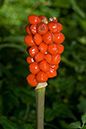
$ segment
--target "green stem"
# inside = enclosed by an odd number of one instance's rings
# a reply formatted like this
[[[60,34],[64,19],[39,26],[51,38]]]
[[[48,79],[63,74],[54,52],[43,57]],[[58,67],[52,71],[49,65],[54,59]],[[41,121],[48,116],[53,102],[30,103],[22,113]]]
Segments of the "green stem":
[[[44,110],[45,96],[45,91],[46,87],[42,87],[44,88],[36,89],[36,105],[37,113],[36,111],[37,115],[37,129],[44,129]]]

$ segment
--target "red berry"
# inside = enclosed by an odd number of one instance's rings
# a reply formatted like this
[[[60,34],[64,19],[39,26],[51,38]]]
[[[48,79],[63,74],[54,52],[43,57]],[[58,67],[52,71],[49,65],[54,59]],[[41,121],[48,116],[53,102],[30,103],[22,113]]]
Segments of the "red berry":
[[[29,53],[31,57],[34,57],[38,51],[38,50],[37,46],[33,46],[29,49]]]
[[[34,36],[34,40],[37,45],[39,45],[42,41],[42,36],[40,34],[36,33]]]
[[[35,75],[31,74],[29,74],[26,79],[30,86],[31,85],[33,87],[37,86],[38,84],[37,80],[36,79]]]
[[[58,28],[57,29],[58,32],[62,31],[63,27],[60,23],[57,23]]]
[[[41,22],[41,19],[37,16],[34,14],[28,16],[28,20],[30,24],[36,24]]]
[[[59,64],[61,59],[61,56],[58,54],[54,54],[56,55],[52,55],[51,65],[52,64]]]
[[[36,57],[34,57],[36,62],[39,62],[43,60],[44,58],[44,54],[40,52],[39,52],[34,56]]]
[[[25,43],[29,46],[34,46],[35,44],[34,40],[33,39],[32,35],[27,35],[24,39]]]
[[[44,35],[48,30],[48,25],[42,22],[40,23],[39,24],[37,28],[38,33],[42,35]]]
[[[58,54],[59,54],[63,53],[64,49],[64,46],[61,44],[57,44],[58,50]]]
[[[60,67],[59,66],[58,64],[56,65],[50,65],[50,67],[56,70]]]
[[[39,71],[36,76],[36,80],[40,83],[42,82],[46,82],[48,79],[48,77],[46,73],[42,71]]]
[[[57,73],[55,69],[54,68],[50,68],[49,71],[46,72],[48,76],[48,78],[51,78],[57,76]]]
[[[45,59],[50,65],[52,58],[52,56],[48,53],[46,54],[45,55]]]
[[[52,44],[49,44],[48,48],[48,52],[51,54],[56,54],[58,52],[58,48],[56,44],[54,43],[50,43]]]
[[[48,49],[47,43],[46,45],[43,41],[39,46],[38,49],[39,49],[41,53],[43,53],[47,52],[47,47]]]
[[[41,20],[46,19],[46,21],[48,21],[47,17],[46,17],[42,15],[39,16],[39,17]]]
[[[34,62],[29,65],[29,69],[32,74],[37,74],[40,70],[37,62]]]
[[[56,33],[58,29],[58,26],[56,22],[49,22],[48,24],[49,30],[53,32],[54,33]]]
[[[31,34],[30,27],[30,25],[27,25],[25,28],[27,34]]]
[[[32,33],[32,34],[36,34],[37,32],[37,24],[32,24],[30,27],[30,29]]]
[[[49,44],[53,42],[53,36],[51,32],[49,30],[47,33],[43,35],[43,41],[47,44]]]
[[[32,64],[30,63],[34,62],[34,59],[32,57],[28,56],[27,59],[27,63]]]
[[[62,43],[64,41],[65,37],[61,32],[57,32],[59,33],[55,33],[54,36],[54,42],[57,43]]]
[[[42,71],[47,72],[49,69],[50,68],[49,65],[46,60],[44,60],[39,63],[39,67]]]

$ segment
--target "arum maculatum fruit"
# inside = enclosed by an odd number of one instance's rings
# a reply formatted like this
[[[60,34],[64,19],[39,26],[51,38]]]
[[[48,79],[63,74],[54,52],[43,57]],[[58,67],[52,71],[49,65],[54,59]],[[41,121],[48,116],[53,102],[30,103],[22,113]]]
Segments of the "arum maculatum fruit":
[[[35,87],[40,83],[46,82],[49,79],[47,78],[52,78],[56,76],[57,76],[57,69],[59,68],[59,64],[61,59],[61,52],[62,54],[64,50],[64,46],[61,43],[65,40],[65,36],[61,32],[63,28],[62,24],[57,21],[59,20],[55,17],[51,18],[49,18],[49,21],[47,17],[46,17],[42,15],[38,16],[34,14],[28,16],[28,20],[29,24],[25,27],[25,32],[26,30],[27,35],[24,39],[25,43],[28,45],[27,50],[27,51],[29,55],[27,58],[27,62],[29,65],[29,69],[31,73],[31,74],[28,75],[26,79],[30,86]]]

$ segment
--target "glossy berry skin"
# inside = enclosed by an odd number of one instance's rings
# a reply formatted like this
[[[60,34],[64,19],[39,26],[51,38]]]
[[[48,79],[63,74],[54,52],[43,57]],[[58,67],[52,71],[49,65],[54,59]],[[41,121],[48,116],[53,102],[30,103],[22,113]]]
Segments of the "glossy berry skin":
[[[37,24],[33,24],[30,26],[30,30],[32,34],[36,34],[37,32]]]
[[[57,18],[55,17],[49,18],[49,20],[44,16],[42,15],[38,16],[34,14],[28,16],[28,20],[30,24],[28,24],[25,28],[27,34],[28,34],[24,39],[26,44],[28,45],[27,50],[27,51],[29,55],[26,60],[29,65],[29,71],[32,73],[28,75],[26,79],[30,86],[34,87],[38,85],[38,83],[42,83],[47,81],[49,79],[47,78],[52,78],[56,76],[57,76],[57,71],[55,71],[59,68],[59,64],[61,59],[61,54],[64,50],[64,46],[61,44],[65,39],[65,37],[61,32],[63,28],[62,24],[59,23]]]
[[[34,57],[38,51],[38,50],[37,46],[33,46],[29,49],[29,53],[31,57]]]
[[[39,34],[37,32],[34,36],[34,40],[37,46],[38,45],[42,42],[42,36]]]
[[[63,42],[65,38],[63,34],[60,32],[56,33],[54,35],[54,42],[59,44]]]
[[[43,41],[47,44],[49,44],[53,42],[53,36],[51,32],[49,30],[47,33],[43,35]]]
[[[44,60],[44,54],[40,52],[38,52],[35,56],[34,58],[36,62],[40,62],[40,61]]]
[[[41,53],[46,53],[48,48],[47,43],[46,45],[43,41],[39,46],[38,49],[39,49]]]
[[[35,44],[34,39],[33,41],[33,36],[31,35],[27,35],[24,39],[25,43],[29,46],[34,46]]]
[[[39,63],[39,67],[42,71],[47,72],[48,71],[50,67],[46,60],[44,60]]]
[[[54,33],[58,32],[58,24],[55,22],[49,22],[48,25],[49,30],[53,32]]]
[[[60,23],[57,23],[58,29],[57,27],[57,32],[58,32],[62,31],[63,27]]]
[[[54,54],[56,55],[52,55],[51,65],[52,64],[59,64],[61,59],[61,56],[58,54]]]
[[[49,44],[48,48],[48,52],[53,55],[54,53],[55,55],[58,51],[58,49],[57,44],[53,43],[52,43],[50,44]]]
[[[50,65],[50,68],[52,68],[56,70],[60,67],[59,66],[57,63],[57,65],[53,64],[55,65]]]
[[[34,62],[29,65],[29,69],[32,74],[37,74],[40,70],[37,62]]]
[[[48,76],[48,78],[51,78],[57,76],[57,73],[55,69],[54,68],[50,68],[48,72],[46,72]]]
[[[36,78],[37,82],[41,83],[42,82],[46,82],[48,79],[48,77],[46,73],[42,71],[39,71],[37,75],[36,74]]]
[[[28,64],[30,64],[35,61],[34,60],[32,57],[28,56],[27,59],[26,59]]]
[[[48,30],[48,25],[42,22],[38,24],[37,31],[40,35],[44,35]]]
[[[46,19],[46,21],[48,21],[47,17],[46,17],[42,15],[39,16],[39,17],[41,20]]]
[[[52,55],[48,53],[46,54],[45,55],[45,60],[50,64],[52,59]]]
[[[30,86],[35,87],[39,84],[38,83],[36,79],[35,75],[31,74],[29,74],[26,79]]]
[[[57,44],[58,50],[58,54],[59,54],[63,53],[64,49],[64,46],[61,44]]]
[[[25,26],[25,30],[27,34],[31,34],[30,27],[30,25],[26,25],[28,26]]]
[[[36,24],[41,22],[41,20],[37,15],[33,14],[28,16],[28,20],[30,24]]]

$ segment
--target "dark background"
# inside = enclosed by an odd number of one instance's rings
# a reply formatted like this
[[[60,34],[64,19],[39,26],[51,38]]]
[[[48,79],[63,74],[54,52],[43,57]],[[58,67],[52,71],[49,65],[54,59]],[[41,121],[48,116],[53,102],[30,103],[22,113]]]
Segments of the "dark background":
[[[65,129],[69,123],[81,120],[81,115],[86,112],[86,10],[86,0],[23,0],[0,0],[0,129],[36,129],[36,108],[35,93],[34,88],[30,87],[26,81],[26,78],[29,73],[28,65],[26,61],[26,58],[28,55],[26,51],[27,46],[24,42],[24,37],[26,36],[25,27],[28,23],[27,18],[29,14],[43,15],[49,18],[55,16],[59,19],[58,20],[63,26],[62,32],[65,36],[65,40],[63,44],[65,48],[64,52],[61,57],[62,59],[58,70],[58,74],[56,78],[51,79],[48,81],[49,85],[46,89],[45,120],[45,129]]]

